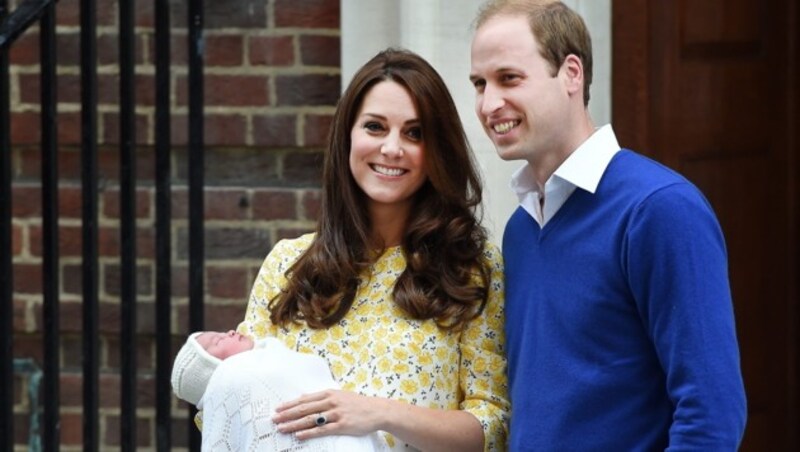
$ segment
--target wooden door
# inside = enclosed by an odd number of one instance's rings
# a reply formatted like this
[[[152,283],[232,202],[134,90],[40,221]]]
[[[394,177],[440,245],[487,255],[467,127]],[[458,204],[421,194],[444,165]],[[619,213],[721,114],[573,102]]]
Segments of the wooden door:
[[[745,451],[798,450],[798,348],[798,238],[798,182],[800,154],[798,136],[798,5],[792,0],[652,0],[613,0],[613,122],[622,145],[647,154],[684,174],[706,194],[720,219],[728,246],[731,282],[748,404],[748,423],[742,447]]]

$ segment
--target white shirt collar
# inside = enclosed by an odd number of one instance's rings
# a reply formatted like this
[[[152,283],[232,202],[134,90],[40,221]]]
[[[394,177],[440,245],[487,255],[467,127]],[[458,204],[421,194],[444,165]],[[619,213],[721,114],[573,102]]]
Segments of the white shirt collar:
[[[620,149],[618,142],[611,126],[606,125],[597,129],[590,137],[568,156],[566,160],[558,167],[545,184],[543,194],[539,189],[534,176],[532,168],[527,162],[513,174],[510,183],[510,187],[517,195],[521,206],[542,226],[555,214],[566,201],[577,186],[591,193],[595,192],[601,178],[612,158]],[[540,199],[545,196],[545,205],[542,211]]]
[[[613,157],[620,149],[617,139],[610,124],[599,128],[583,143],[555,170],[554,175],[571,183],[591,193],[595,193],[597,187],[608,165]]]

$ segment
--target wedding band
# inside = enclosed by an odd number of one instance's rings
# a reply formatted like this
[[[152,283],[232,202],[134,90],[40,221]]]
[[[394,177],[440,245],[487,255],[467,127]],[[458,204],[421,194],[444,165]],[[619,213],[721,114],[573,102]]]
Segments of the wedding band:
[[[319,427],[325,425],[328,421],[326,417],[323,413],[318,413],[314,421],[316,426]]]

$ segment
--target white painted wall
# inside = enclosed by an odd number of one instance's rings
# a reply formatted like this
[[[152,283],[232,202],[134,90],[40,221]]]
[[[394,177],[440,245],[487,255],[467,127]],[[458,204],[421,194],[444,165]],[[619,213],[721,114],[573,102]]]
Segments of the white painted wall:
[[[508,178],[522,162],[506,162],[497,157],[493,146],[482,130],[474,112],[474,91],[468,79],[470,68],[470,47],[472,32],[471,24],[482,0],[342,0],[341,9],[342,56],[342,81],[345,86],[359,67],[378,52],[387,47],[403,47],[418,53],[429,61],[444,78],[455,101],[484,178],[484,223],[490,232],[495,243],[500,244],[505,223],[517,204],[516,196],[508,189]],[[610,122],[610,67],[611,59],[610,0],[565,0],[567,4],[583,16],[592,34],[595,65],[590,111],[597,125]]]

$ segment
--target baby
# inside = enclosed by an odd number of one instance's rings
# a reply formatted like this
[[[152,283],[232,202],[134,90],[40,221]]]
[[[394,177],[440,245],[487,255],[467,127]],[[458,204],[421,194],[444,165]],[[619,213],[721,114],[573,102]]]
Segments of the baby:
[[[306,393],[338,388],[324,359],[319,356],[292,351],[275,338],[267,338],[256,341],[233,331],[224,332],[208,332],[192,333],[175,358],[171,380],[174,392],[180,398],[195,405],[203,411],[202,426],[202,450],[327,451],[370,452],[384,450],[388,447],[377,434],[359,437],[347,436],[329,436],[300,441],[292,435],[278,432],[271,418],[277,405],[282,402],[292,400]],[[325,424],[327,420],[321,412],[315,421],[320,425]]]

